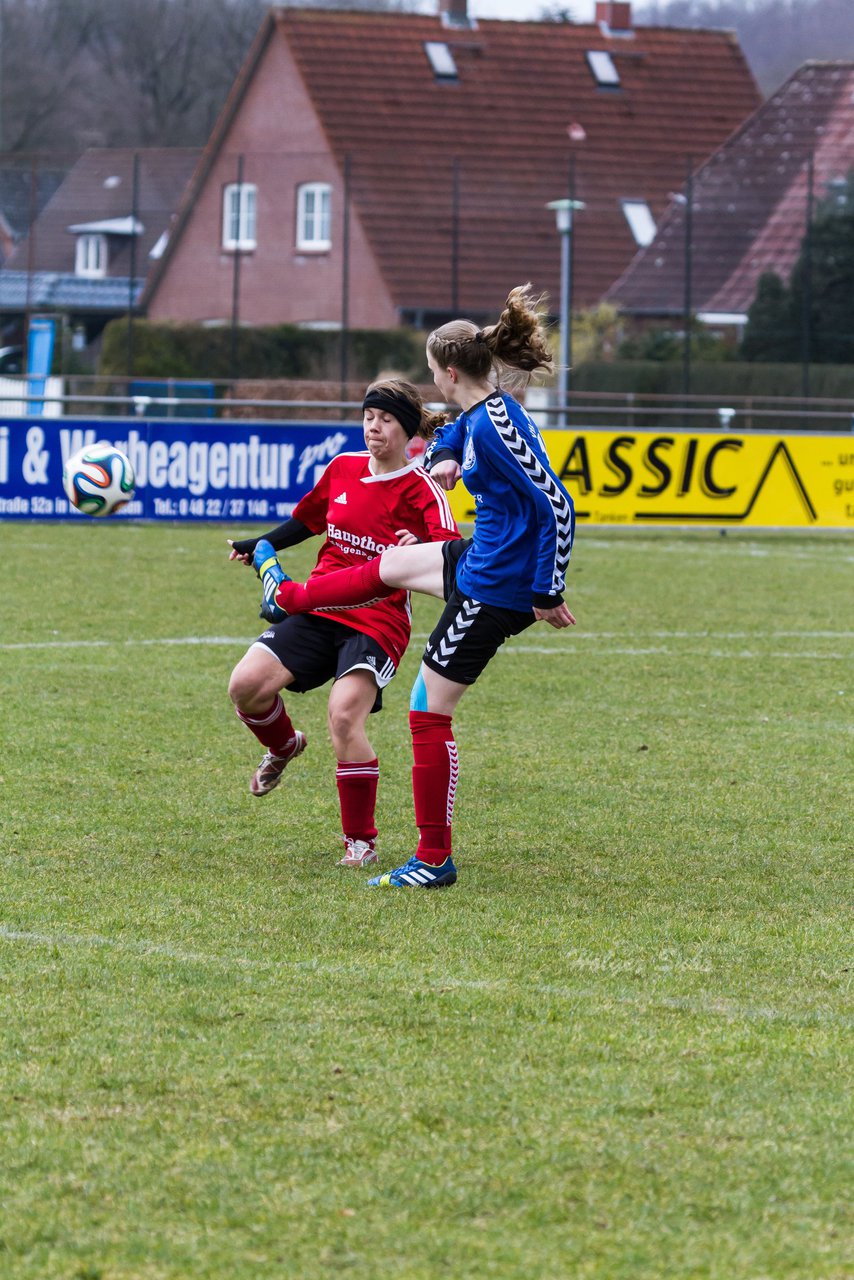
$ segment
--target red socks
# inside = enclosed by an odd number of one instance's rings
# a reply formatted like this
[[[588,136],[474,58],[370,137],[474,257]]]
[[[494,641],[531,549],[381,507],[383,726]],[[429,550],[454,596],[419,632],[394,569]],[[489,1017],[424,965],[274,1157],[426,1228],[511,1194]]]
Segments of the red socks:
[[[355,840],[369,841],[376,838],[375,811],[379,772],[378,758],[363,762],[352,762],[338,761],[336,775],[340,806],[343,834]]]
[[[275,755],[282,757],[288,756],[295,736],[295,729],[287,713],[281,697],[277,694],[270,708],[258,716],[250,716],[243,712],[239,708],[235,708],[237,716],[252,732],[264,747]]]
[[[279,584],[276,593],[276,603],[289,614],[303,613],[318,609],[330,609],[351,607],[369,603],[393,594],[398,588],[388,587],[380,577],[380,557],[376,557],[362,565],[336,571],[313,578],[304,584],[286,580]]]
[[[413,746],[413,790],[416,822],[420,836],[416,857],[431,865],[440,865],[451,853],[451,827],[454,801],[459,771],[457,749],[452,730],[450,716],[427,712],[410,711],[410,724]]]
[[[419,829],[418,858],[431,865],[440,865],[451,853],[451,826],[459,768],[451,717],[429,712],[410,711],[410,725],[413,747],[413,791],[416,823]],[[336,774],[344,835],[369,842],[376,837],[375,809],[379,770],[378,759],[361,762],[338,762]],[[238,709],[237,714],[268,751],[287,757],[296,732],[279,694],[270,708],[259,716],[249,716]],[[345,570],[328,577],[344,578],[364,570]]]

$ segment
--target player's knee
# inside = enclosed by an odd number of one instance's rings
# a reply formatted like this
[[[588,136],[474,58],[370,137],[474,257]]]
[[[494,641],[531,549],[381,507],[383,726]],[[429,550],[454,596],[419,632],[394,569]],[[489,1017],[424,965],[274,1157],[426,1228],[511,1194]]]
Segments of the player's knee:
[[[234,706],[245,713],[250,714],[258,709],[258,704],[264,702],[269,703],[270,698],[266,696],[267,692],[259,681],[256,673],[241,663],[236,666],[231,674],[228,687],[228,694]]]
[[[327,715],[328,729],[334,742],[346,742],[353,732],[361,726],[363,718],[359,709],[345,699],[329,705]]]

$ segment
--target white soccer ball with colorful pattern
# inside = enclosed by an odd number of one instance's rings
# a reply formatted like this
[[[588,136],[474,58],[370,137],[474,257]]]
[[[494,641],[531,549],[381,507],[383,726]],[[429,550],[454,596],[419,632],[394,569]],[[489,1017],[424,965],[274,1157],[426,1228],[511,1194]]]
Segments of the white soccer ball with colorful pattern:
[[[102,442],[83,447],[66,461],[63,471],[63,487],[70,502],[82,513],[94,517],[102,517],[112,515],[130,502],[134,495],[135,478],[132,465],[125,454],[110,444]]]

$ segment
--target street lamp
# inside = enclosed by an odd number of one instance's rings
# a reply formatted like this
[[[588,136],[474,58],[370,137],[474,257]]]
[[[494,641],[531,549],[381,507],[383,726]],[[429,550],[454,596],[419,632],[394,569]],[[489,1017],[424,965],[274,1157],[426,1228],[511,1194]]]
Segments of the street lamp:
[[[567,409],[569,394],[569,373],[571,342],[571,321],[572,281],[571,277],[573,212],[585,209],[584,202],[573,199],[565,198],[549,202],[546,207],[555,211],[557,229],[561,236],[561,286],[560,309],[560,342],[558,380],[558,398],[561,409],[559,426],[567,426]]]

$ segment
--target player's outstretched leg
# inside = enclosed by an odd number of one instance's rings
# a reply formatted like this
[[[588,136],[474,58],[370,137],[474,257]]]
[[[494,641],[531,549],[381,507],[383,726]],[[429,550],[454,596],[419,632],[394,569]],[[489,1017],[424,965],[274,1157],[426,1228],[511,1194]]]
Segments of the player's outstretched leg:
[[[387,586],[380,577],[380,557],[376,557],[363,565],[335,571],[310,580],[303,584],[287,580],[280,582],[276,592],[276,603],[286,614],[297,614],[322,609],[346,608],[373,602],[393,594],[397,588]]]

